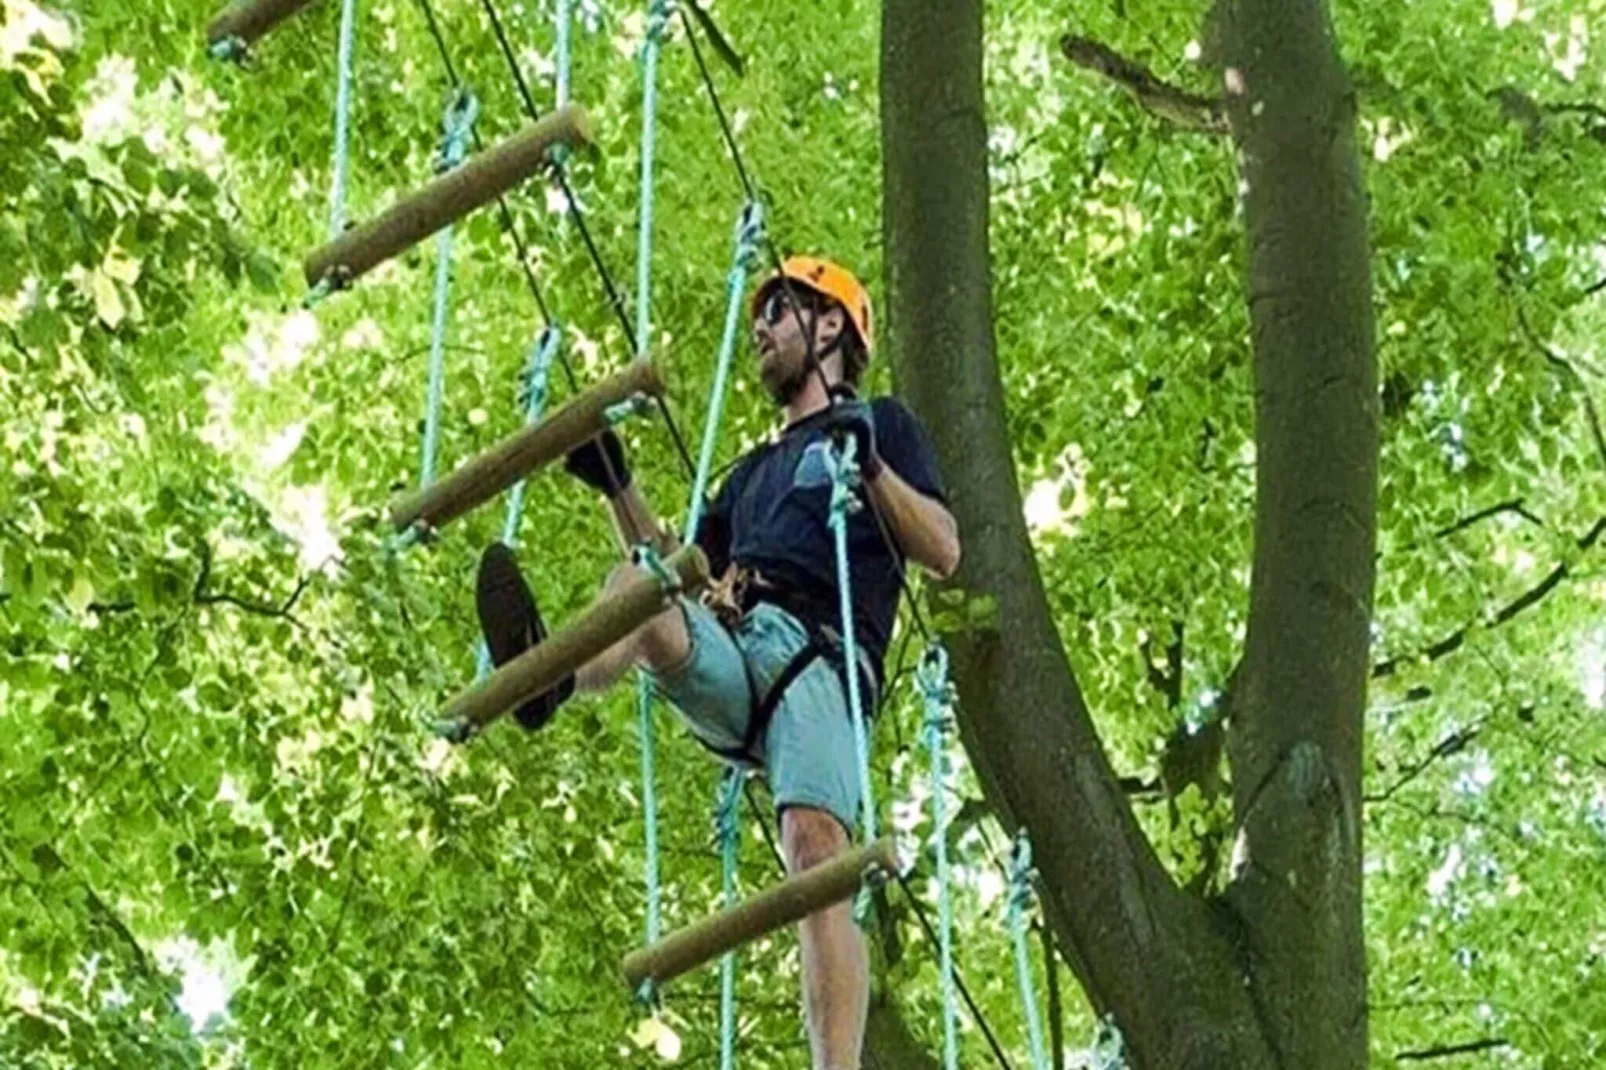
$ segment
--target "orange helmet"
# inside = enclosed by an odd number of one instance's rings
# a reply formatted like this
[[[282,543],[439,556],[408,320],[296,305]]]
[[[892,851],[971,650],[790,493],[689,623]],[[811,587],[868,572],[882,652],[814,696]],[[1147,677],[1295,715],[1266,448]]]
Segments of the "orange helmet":
[[[790,256],[783,262],[780,272],[772,274],[755,290],[750,307],[750,314],[755,316],[768,293],[783,277],[814,292],[835,300],[844,307],[867,357],[873,350],[873,322],[871,304],[868,291],[852,273],[838,264],[822,259],[805,256]]]

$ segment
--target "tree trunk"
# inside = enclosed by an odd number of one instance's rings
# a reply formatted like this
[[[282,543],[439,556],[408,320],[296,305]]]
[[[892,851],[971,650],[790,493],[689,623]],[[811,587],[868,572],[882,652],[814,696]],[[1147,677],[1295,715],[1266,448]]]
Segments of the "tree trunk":
[[[990,801],[1006,821],[1027,828],[1044,885],[1046,911],[1072,966],[1100,1012],[1114,1012],[1138,1068],[1263,1066],[1266,1054],[1233,964],[1230,944],[1205,903],[1176,888],[1143,836],[1110,767],[1058,639],[1029,540],[1012,463],[991,322],[986,139],[982,85],[982,0],[887,0],[883,7],[882,72],[885,249],[892,357],[902,393],[932,430],[966,548],[956,584],[968,597],[992,599],[995,615],[985,627],[945,637],[952,653],[963,739]]]
[[[1115,1015],[1135,1070],[1357,1067],[1365,1062],[1364,979],[1359,900],[1358,755],[1370,597],[1376,439],[1364,220],[1350,103],[1320,0],[1240,2],[1227,20],[1253,97],[1230,102],[1246,155],[1252,320],[1256,353],[1261,461],[1252,617],[1232,736],[1235,800],[1253,860],[1221,902],[1209,903],[1176,887],[1143,837],[1104,753],[1054,626],[1022,514],[991,323],[986,136],[982,84],[982,0],[885,0],[881,35],[886,283],[891,358],[900,390],[933,433],[965,544],[955,589],[992,607],[986,623],[949,635],[962,737],[989,800],[1005,821],[1028,829],[1042,878],[1046,914],[1096,1010]]]
[[[1354,138],[1355,97],[1338,55],[1325,0],[1229,0],[1220,10],[1228,110],[1238,150],[1248,239],[1247,285],[1256,378],[1257,503],[1249,622],[1228,740],[1239,841],[1237,876],[1226,898],[1241,919],[1249,974],[1267,1035],[1286,1066],[1316,1069],[1364,1066],[1367,1059],[1365,957],[1362,927],[1360,794],[1363,721],[1374,569],[1378,417],[1364,184]]]

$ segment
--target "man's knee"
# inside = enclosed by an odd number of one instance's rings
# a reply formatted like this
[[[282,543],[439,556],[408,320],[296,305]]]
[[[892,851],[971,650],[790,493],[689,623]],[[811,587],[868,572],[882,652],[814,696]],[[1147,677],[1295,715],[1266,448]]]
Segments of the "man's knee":
[[[847,832],[837,818],[825,810],[804,806],[791,806],[784,810],[782,816],[782,837],[790,869],[795,873],[809,869],[826,861],[847,849],[849,842]]]
[[[667,609],[644,622],[632,634],[635,655],[651,670],[660,672],[683,663],[690,653],[690,635],[683,615],[677,603],[672,603]],[[613,568],[603,584],[602,597],[610,596],[631,583],[655,578],[649,570],[630,562],[623,562]]]

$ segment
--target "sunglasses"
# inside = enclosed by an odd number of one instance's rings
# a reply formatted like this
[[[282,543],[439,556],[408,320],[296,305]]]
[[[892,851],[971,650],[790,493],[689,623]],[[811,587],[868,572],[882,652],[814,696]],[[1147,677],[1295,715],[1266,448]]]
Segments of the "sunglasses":
[[[795,306],[800,313],[817,311],[817,306],[808,291],[794,288],[790,297],[785,287],[777,285],[771,288],[758,307],[758,316],[769,326],[776,326]]]

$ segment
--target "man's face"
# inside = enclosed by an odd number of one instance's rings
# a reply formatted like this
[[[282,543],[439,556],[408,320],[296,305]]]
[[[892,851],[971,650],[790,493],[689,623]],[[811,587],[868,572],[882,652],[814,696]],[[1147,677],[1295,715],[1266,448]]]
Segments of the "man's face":
[[[812,323],[814,328],[814,353],[821,354],[843,327],[842,311],[829,302],[824,302],[810,291],[794,285],[790,301],[784,286],[771,285],[753,320],[753,332],[760,377],[766,390],[778,405],[786,405],[803,386],[807,376],[814,373],[809,365],[810,350],[807,341],[807,325]],[[815,311],[822,304],[832,305],[826,312]]]

